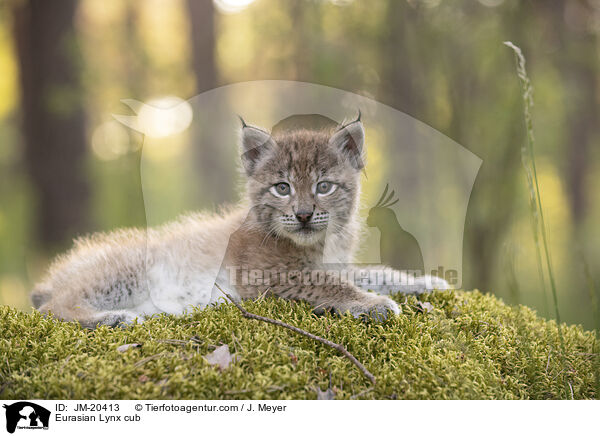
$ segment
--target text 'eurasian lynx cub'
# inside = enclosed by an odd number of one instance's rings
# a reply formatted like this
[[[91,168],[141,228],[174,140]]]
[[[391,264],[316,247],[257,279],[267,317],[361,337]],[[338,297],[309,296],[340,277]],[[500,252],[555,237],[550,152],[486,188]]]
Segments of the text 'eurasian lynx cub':
[[[36,308],[65,320],[78,320],[84,327],[93,328],[100,324],[115,326],[158,313],[180,314],[192,306],[202,307],[223,301],[223,295],[213,286],[216,281],[238,299],[255,298],[266,289],[283,298],[305,300],[320,310],[330,309],[340,313],[348,312],[356,317],[368,313],[380,319],[399,312],[397,304],[389,298],[362,289],[373,289],[379,292],[421,292],[428,288],[446,289],[449,285],[441,278],[426,276],[407,281],[407,275],[382,266],[360,271],[351,264],[359,229],[357,215],[361,171],[364,165],[364,131],[360,118],[346,125],[315,129],[295,128],[269,132],[244,124],[241,131],[242,161],[246,177],[245,201],[238,207],[220,215],[191,214],[158,228],[143,230],[122,230],[76,240],[73,248],[54,262],[44,280],[34,288],[32,300]]]

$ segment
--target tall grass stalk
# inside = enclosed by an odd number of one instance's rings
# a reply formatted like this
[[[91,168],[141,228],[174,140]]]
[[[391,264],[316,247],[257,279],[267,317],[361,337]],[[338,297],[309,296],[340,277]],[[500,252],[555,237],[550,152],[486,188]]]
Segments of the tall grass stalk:
[[[515,52],[517,74],[521,83],[524,106],[524,115],[527,133],[527,140],[521,150],[522,162],[527,176],[534,227],[533,233],[536,246],[538,261],[538,268],[540,273],[544,295],[546,294],[539,234],[540,232],[545,256],[547,271],[553,299],[563,362],[565,358],[565,346],[562,332],[560,315],[555,281],[547,238],[543,211],[536,168],[534,149],[535,141],[531,113],[533,105],[533,89],[525,67],[525,59],[520,48],[509,41],[503,43]],[[567,398],[573,398],[573,394],[565,375],[565,387],[567,394]]]

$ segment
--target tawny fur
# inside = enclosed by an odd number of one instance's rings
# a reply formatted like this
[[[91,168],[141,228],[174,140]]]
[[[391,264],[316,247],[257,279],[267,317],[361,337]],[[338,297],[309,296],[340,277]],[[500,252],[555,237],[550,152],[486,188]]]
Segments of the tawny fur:
[[[63,320],[77,320],[85,327],[94,328],[99,324],[115,326],[158,313],[182,314],[191,307],[203,307],[223,301],[222,295],[213,285],[217,281],[239,299],[254,298],[267,290],[283,298],[305,300],[320,310],[331,309],[340,313],[350,312],[354,316],[369,314],[382,318],[399,312],[397,304],[386,296],[367,292],[360,288],[361,283],[311,283],[303,280],[302,271],[329,270],[333,268],[350,269],[359,231],[357,212],[360,193],[360,173],[364,164],[364,129],[358,120],[339,129],[318,131],[298,130],[272,135],[256,127],[244,126],[241,133],[242,160],[247,178],[245,201],[236,207],[215,215],[191,214],[157,228],[121,230],[76,240],[73,249],[55,260],[44,279],[36,286],[32,294],[33,305],[43,313],[51,313]],[[429,287],[448,288],[446,281],[430,277],[421,277],[410,286],[362,283],[366,287],[387,293],[391,291],[420,292]],[[287,275],[285,282],[259,283],[244,281],[243,271],[273,271]],[[331,182],[336,188],[327,195],[316,193],[316,184],[323,181]],[[289,196],[279,197],[272,192],[280,182],[290,186]],[[302,210],[312,213],[308,223],[301,223],[298,215]]]

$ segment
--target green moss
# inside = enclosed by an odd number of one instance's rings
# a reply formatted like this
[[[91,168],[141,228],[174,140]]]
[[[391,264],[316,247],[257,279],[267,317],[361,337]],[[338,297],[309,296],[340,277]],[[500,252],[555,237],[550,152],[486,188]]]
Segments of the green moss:
[[[594,334],[577,326],[564,326],[565,360],[561,359],[557,327],[554,321],[543,320],[527,307],[509,307],[494,297],[477,292],[457,291],[420,296],[420,300],[432,302],[434,309],[426,314],[418,310],[418,300],[410,296],[402,306],[403,314],[380,324],[356,320],[348,316],[315,316],[307,304],[271,298],[243,303],[247,310],[264,316],[277,318],[346,346],[378,379],[374,389],[358,369],[337,352],[317,342],[276,326],[244,318],[232,304],[195,311],[184,317],[157,316],[141,324],[122,329],[101,328],[87,332],[77,325],[44,318],[38,313],[24,313],[5,306],[0,307],[0,398],[93,399],[164,398],[187,399],[315,399],[317,389],[326,390],[330,379],[337,399],[347,399],[361,392],[360,398],[373,399],[537,399],[564,398],[564,376],[572,387],[574,398],[595,398]],[[208,364],[203,357],[220,344],[227,344],[237,358],[230,367],[222,371]],[[129,343],[143,343],[142,347],[119,352],[116,347]],[[403,304],[406,298],[398,294],[396,301]]]

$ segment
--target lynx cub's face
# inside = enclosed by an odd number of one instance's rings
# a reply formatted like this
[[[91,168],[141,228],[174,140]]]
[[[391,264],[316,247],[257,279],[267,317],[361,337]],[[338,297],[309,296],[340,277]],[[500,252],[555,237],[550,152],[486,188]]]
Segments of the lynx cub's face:
[[[276,236],[288,238],[301,246],[313,245],[323,239],[327,231],[343,232],[351,219],[357,206],[360,189],[360,172],[363,167],[364,131],[361,122],[357,120],[338,129],[315,131],[300,129],[272,135],[261,129],[245,125],[242,130],[243,162],[247,177],[247,190],[258,224],[263,230]]]

